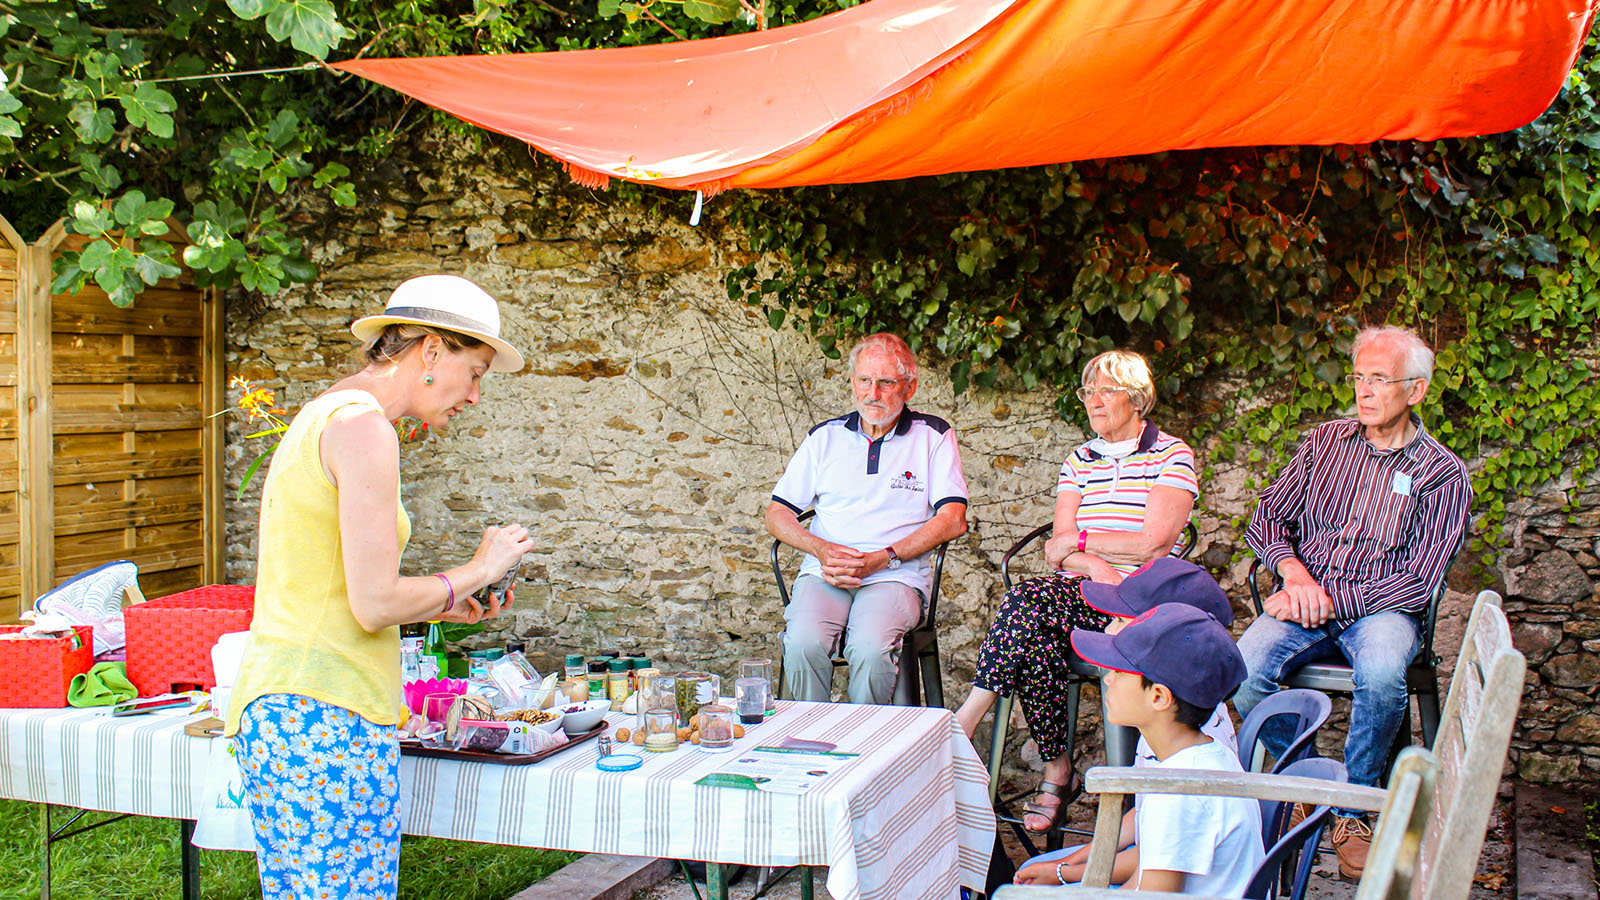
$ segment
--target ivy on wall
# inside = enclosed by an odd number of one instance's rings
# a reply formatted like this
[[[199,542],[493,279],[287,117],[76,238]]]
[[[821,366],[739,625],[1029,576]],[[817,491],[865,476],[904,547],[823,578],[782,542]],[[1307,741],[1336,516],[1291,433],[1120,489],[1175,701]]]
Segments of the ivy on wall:
[[[1439,142],[1187,152],[862,186],[813,188],[745,195],[732,213],[756,248],[783,260],[778,266],[747,265],[726,276],[729,295],[765,307],[771,325],[811,331],[831,354],[848,334],[885,329],[904,333],[948,358],[957,390],[1006,383],[1054,388],[1064,417],[1082,416],[1070,394],[1088,357],[1112,346],[1133,346],[1153,357],[1162,394],[1201,412],[1187,436],[1208,443],[1213,463],[1246,462],[1269,478],[1290,455],[1305,425],[1339,414],[1354,402],[1346,384],[1349,342],[1360,325],[1387,322],[1415,327],[1438,351],[1437,370],[1423,413],[1434,434],[1464,457],[1483,459],[1474,473],[1481,552],[1498,536],[1508,505],[1571,469],[1580,483],[1596,473],[1600,391],[1596,326],[1600,318],[1600,114],[1594,101],[1600,69],[1593,41],[1553,107],[1536,122],[1511,134]]]

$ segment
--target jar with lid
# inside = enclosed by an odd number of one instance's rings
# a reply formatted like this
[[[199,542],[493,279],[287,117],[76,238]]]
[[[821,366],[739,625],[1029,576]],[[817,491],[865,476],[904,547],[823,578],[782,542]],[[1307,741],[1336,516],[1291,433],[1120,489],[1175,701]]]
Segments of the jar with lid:
[[[622,659],[612,659],[607,664],[607,697],[612,701],[612,710],[621,710],[630,693],[630,665]]]
[[[630,658],[630,684],[633,691],[639,690],[639,672],[643,670],[653,668],[651,658],[638,656]]]
[[[599,698],[607,695],[606,679],[607,673],[606,661],[599,659],[590,659],[587,664],[587,676],[590,696]]]

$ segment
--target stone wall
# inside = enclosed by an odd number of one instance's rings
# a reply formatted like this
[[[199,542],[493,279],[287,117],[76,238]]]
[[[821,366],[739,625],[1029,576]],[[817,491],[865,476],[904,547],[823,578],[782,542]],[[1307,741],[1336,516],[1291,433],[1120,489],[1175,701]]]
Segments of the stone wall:
[[[726,297],[722,275],[750,258],[712,213],[700,228],[688,227],[683,197],[665,198],[652,212],[574,187],[544,167],[469,159],[467,151],[433,146],[369,174],[376,198],[353,212],[330,210],[301,222],[324,275],[265,308],[233,302],[228,317],[228,370],[280,391],[280,404],[293,410],[355,365],[348,322],[381,308],[388,291],[406,277],[443,270],[471,277],[500,298],[508,339],[527,352],[524,371],[486,379],[483,402],[441,433],[402,449],[403,496],[414,530],[403,564],[410,575],[435,571],[469,556],[484,525],[510,521],[526,523],[540,543],[524,564],[516,611],[494,627],[496,641],[520,634],[543,668],[565,653],[614,649],[648,655],[667,668],[697,667],[727,673],[739,657],[777,655],[782,624],[761,517],[783,465],[812,424],[852,408],[841,362],[825,360],[807,335],[769,329],[764,315]],[[1010,543],[1050,516],[1059,461],[1084,435],[1057,417],[1045,392],[1002,391],[955,396],[936,364],[928,366],[912,405],[957,425],[972,498],[968,534],[956,542],[946,571],[940,615],[945,685],[952,705],[964,697],[982,635],[1000,599],[998,561]],[[1575,526],[1536,503],[1517,524],[1516,545],[1502,562],[1533,669],[1526,725],[1515,751],[1528,775],[1568,778],[1600,765],[1600,737],[1593,723],[1597,636],[1594,488]],[[1234,594],[1245,625],[1241,546],[1226,523],[1247,515],[1254,500],[1243,470],[1222,468],[1206,487],[1198,555]],[[260,447],[238,421],[228,425],[228,569],[230,581],[252,581],[259,479],[235,502],[233,492]],[[1441,625],[1441,653],[1453,658],[1472,576],[1460,565]],[[1181,405],[1155,414],[1168,429],[1183,434]]]

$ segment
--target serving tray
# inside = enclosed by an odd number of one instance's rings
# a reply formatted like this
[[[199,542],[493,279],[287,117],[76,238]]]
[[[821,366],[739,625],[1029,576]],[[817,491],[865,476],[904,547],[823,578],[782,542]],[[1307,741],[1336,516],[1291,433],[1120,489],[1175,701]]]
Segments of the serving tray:
[[[499,765],[518,766],[533,764],[575,746],[589,741],[606,732],[608,724],[603,720],[591,730],[577,735],[570,735],[567,743],[532,754],[509,754],[477,750],[452,750],[405,743],[401,743],[401,754],[410,756],[480,762]]]

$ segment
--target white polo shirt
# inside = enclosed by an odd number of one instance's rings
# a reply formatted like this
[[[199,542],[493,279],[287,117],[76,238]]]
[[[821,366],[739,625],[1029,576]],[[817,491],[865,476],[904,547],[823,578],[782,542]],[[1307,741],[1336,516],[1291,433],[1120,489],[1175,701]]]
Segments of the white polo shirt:
[[[916,531],[947,503],[967,503],[968,495],[954,429],[944,419],[904,409],[892,430],[877,440],[870,440],[861,430],[859,412],[825,421],[814,427],[792,457],[771,498],[798,513],[808,508],[816,509],[808,530],[826,540],[869,552],[882,549]],[[885,568],[865,578],[864,584],[889,581],[907,584],[927,595],[931,581],[931,552],[907,560],[897,569]],[[800,573],[821,576],[820,561],[807,553]]]

